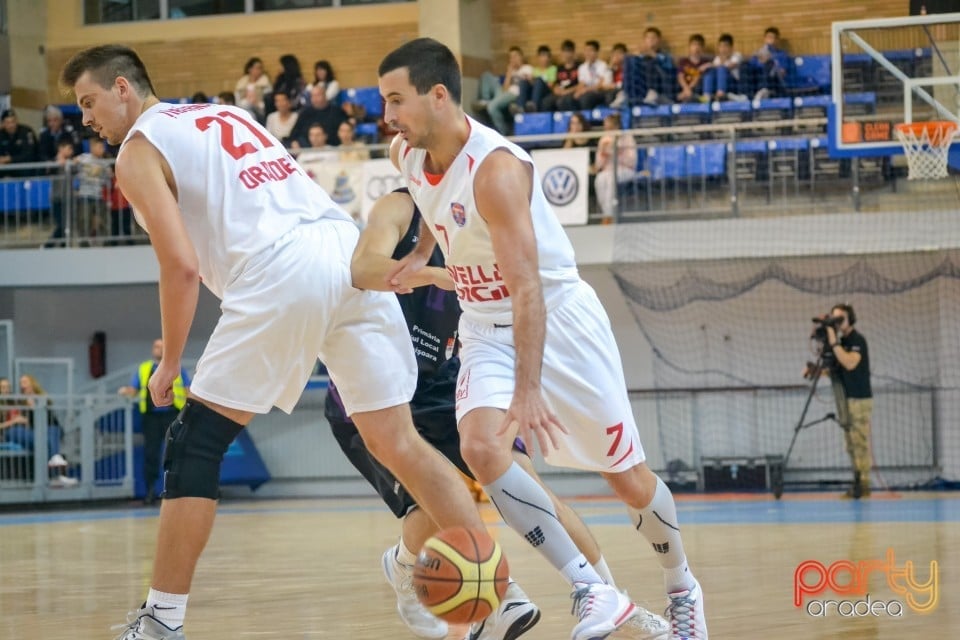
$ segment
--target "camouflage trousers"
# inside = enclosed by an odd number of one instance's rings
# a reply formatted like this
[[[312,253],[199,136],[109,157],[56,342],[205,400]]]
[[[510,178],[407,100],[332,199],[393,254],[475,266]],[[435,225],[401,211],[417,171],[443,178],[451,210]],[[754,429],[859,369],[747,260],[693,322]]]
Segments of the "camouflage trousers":
[[[861,487],[870,488],[870,472],[872,464],[870,431],[873,402],[872,398],[847,398],[844,406],[838,407],[840,411],[840,423],[844,430],[846,446],[854,471],[859,472]]]

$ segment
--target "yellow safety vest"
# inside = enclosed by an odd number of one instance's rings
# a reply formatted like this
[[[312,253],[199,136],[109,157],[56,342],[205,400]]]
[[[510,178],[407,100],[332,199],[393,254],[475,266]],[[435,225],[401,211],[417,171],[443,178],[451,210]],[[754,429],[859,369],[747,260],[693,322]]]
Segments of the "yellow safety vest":
[[[141,413],[147,413],[147,407],[148,381],[155,364],[151,359],[142,363],[139,368],[139,379],[140,383],[139,392],[139,409]],[[186,402],[186,392],[183,381],[182,376],[178,375],[173,384],[173,406],[178,410],[182,409]]]

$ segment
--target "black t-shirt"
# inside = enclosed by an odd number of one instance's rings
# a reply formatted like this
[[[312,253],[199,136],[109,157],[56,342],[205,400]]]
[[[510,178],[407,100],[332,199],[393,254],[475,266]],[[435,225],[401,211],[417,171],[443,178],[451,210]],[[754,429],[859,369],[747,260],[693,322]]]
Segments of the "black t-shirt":
[[[564,89],[568,89],[578,84],[578,66],[575,62],[572,67],[560,66],[557,71],[557,80],[556,85]]]
[[[869,356],[867,342],[863,335],[854,329],[848,336],[840,336],[840,345],[846,351],[860,353],[861,359],[857,366],[852,370],[848,370],[837,362],[835,374],[839,376],[847,398],[863,399],[872,397],[870,375]]]

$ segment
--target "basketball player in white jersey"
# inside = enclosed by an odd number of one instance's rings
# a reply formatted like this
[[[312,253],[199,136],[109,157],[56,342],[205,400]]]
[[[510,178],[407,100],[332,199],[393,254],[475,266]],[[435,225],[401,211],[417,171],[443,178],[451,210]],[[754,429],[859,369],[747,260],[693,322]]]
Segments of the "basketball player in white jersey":
[[[60,81],[75,93],[84,121],[111,144],[122,144],[115,167],[119,185],[151,239],[160,267],[159,285],[164,355],[147,385],[156,406],[168,405],[195,310],[201,280],[221,301],[222,314],[199,361],[186,406],[168,429],[163,500],[151,588],[146,601],[118,640],[178,640],[184,637],[182,627],[191,580],[214,521],[221,460],[231,441],[252,418],[276,406],[289,413],[294,407],[319,356],[327,365],[348,411],[373,455],[390,468],[440,526],[483,527],[472,498],[454,469],[415,432],[407,403],[415,389],[417,370],[402,314],[393,293],[359,291],[351,286],[350,261],[359,233],[351,219],[301,169],[277,140],[239,108],[207,104],[175,105],[160,103],[139,56],[125,46],[105,45],[80,52],[65,65]]]
[[[548,559],[573,587],[579,621],[572,633],[573,640],[621,637],[707,638],[701,588],[686,564],[673,497],[665,484],[648,468],[628,398],[617,347],[607,317],[593,290],[579,278],[571,244],[550,208],[529,155],[497,133],[466,116],[461,107],[461,78],[458,63],[446,45],[423,37],[403,45],[386,56],[379,67],[379,88],[385,100],[385,121],[399,132],[390,151],[429,230],[415,251],[399,262],[388,278],[397,292],[412,288],[436,242],[441,246],[463,310],[460,325],[462,363],[456,396],[462,455],[508,524]],[[509,447],[518,433],[530,447],[535,437],[549,463],[600,472],[627,506],[635,527],[652,546],[663,569],[670,626],[659,627],[654,616],[638,616],[639,607],[605,584],[560,525],[552,504],[542,488],[512,460]]]

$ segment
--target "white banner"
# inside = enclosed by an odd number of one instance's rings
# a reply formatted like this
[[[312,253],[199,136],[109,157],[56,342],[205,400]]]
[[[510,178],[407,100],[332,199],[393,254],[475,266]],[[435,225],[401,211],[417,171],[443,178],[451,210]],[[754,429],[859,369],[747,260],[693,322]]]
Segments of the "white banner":
[[[374,204],[380,197],[406,185],[399,172],[393,165],[390,160],[385,158],[363,161],[362,177],[361,220],[365,224],[369,213]]]
[[[587,148],[567,149],[534,150],[531,154],[540,177],[542,189],[562,225],[586,225],[588,220],[589,152]]]

